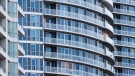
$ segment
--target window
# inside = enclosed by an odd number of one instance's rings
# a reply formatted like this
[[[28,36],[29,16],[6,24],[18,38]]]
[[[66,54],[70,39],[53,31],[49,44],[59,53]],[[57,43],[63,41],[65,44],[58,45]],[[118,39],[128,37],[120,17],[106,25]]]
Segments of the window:
[[[18,16],[17,11],[17,3],[16,2],[12,2],[8,1],[8,12],[9,16],[17,18],[17,14]]]

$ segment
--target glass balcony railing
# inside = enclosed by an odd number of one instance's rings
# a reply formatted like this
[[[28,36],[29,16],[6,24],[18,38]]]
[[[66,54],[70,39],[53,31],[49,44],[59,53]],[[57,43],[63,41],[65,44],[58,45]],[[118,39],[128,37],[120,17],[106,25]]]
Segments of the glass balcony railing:
[[[103,68],[105,68],[105,63],[104,63],[100,61],[89,58],[79,56],[73,55],[64,54],[60,53],[50,52],[45,52],[45,57],[48,58],[54,58],[66,60],[69,61],[67,60],[71,61],[75,61],[78,62],[92,65],[97,66]]]
[[[23,64],[22,66],[19,62],[18,65],[19,66],[22,68],[23,68]]]
[[[119,30],[115,30],[114,33],[117,34],[121,34],[129,36],[135,36],[135,33],[130,31]]]
[[[135,64],[129,63],[119,62],[115,62],[115,66],[119,66],[128,68],[132,69],[130,68],[135,68]]]
[[[6,49],[0,45],[0,49],[2,49],[2,51],[6,52]]]
[[[47,1],[51,1],[55,2],[53,1],[58,2],[62,2],[63,3],[75,5],[83,7],[97,11],[103,13],[103,8],[100,6],[96,5],[92,3],[81,0],[45,0]]]
[[[135,54],[133,53],[123,52],[119,51],[115,51],[114,54],[115,55],[124,56],[131,57],[135,57]]]
[[[98,19],[88,16],[82,14],[70,12],[60,10],[52,9],[45,8],[44,13],[45,15],[58,16],[63,17],[70,18],[82,21],[89,23],[91,23],[101,27],[104,27],[104,22],[102,20]]]
[[[23,8],[18,4],[18,9],[21,9],[23,12]]]
[[[18,44],[22,49],[23,47],[23,46],[19,41]]]
[[[113,0],[113,2],[123,3],[124,4],[135,5],[135,1],[133,0]]]
[[[130,15],[135,16],[135,11],[127,10],[122,9],[114,8],[114,12],[125,14],[126,14]]]
[[[46,73],[51,73],[64,75],[73,76],[97,76],[97,74],[92,73],[83,71],[79,70],[81,71],[77,70],[71,69],[66,68],[68,69],[64,68],[55,67],[45,66],[44,71]]]
[[[6,8],[0,4],[0,8],[1,6],[3,10],[6,11]]]
[[[104,40],[102,34],[96,33],[96,32],[85,29],[76,27],[69,26],[65,25],[55,24],[50,23],[46,23],[44,26],[45,29],[48,29],[62,31],[69,32],[76,33],[84,35],[91,37],[98,38],[96,39]]]
[[[52,44],[57,45],[68,46],[72,47],[79,48],[86,50],[92,51],[103,55],[107,56],[113,60],[114,59],[113,56],[109,56],[111,55],[111,53],[108,49],[104,49],[100,47],[95,46],[91,44],[84,43],[76,41],[68,40],[61,39],[57,38],[45,37],[44,43],[45,42],[47,44]],[[100,51],[99,52],[99,50],[100,50]],[[107,54],[106,55],[106,53],[107,53]]]
[[[110,64],[106,64],[101,61],[100,61],[93,59],[85,57],[78,56],[74,55],[70,55],[61,53],[49,52],[45,52],[44,56],[45,54],[45,58],[50,58],[57,59],[55,58],[62,60],[72,61],[75,62],[73,61],[80,63],[82,63],[95,66],[103,68],[111,71],[114,72],[114,71],[111,65]]]
[[[0,23],[0,29],[1,27],[4,32],[5,30],[5,29]]]
[[[131,42],[123,41],[118,40],[114,40],[115,45],[125,46],[134,47],[135,47],[135,43]]]
[[[105,37],[105,41],[112,45],[113,48],[114,46],[114,42],[107,34]]]
[[[24,27],[18,23],[18,27],[22,29],[23,31]]]
[[[0,70],[2,70],[5,74],[6,72],[6,70],[0,66]]]
[[[88,50],[102,54],[105,54],[105,50],[104,49],[93,45],[80,42],[77,41],[67,40],[55,38],[45,37],[45,38],[44,42],[50,44],[61,45],[73,47],[80,48]],[[99,52],[99,50],[100,50],[100,51]]]
[[[115,73],[115,76],[135,76],[135,75],[131,74],[121,73]]]
[[[114,19],[114,24],[120,24],[130,26],[135,26],[135,22],[133,21],[124,20],[120,19]]]

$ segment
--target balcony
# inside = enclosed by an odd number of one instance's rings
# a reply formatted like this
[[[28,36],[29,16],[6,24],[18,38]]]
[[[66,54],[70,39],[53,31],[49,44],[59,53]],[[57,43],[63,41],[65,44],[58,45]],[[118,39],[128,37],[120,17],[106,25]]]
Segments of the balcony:
[[[24,17],[25,14],[24,13],[22,8],[18,3],[18,17]]]
[[[18,23],[18,32],[20,36],[24,36],[25,34],[23,26]]]
[[[113,1],[111,0],[103,0],[103,4],[104,2],[108,7],[110,11],[113,11]]]
[[[122,41],[116,40],[114,40],[115,45],[123,46],[130,47],[135,47],[135,43],[131,42]]]
[[[115,67],[122,67],[126,68],[135,69],[135,64],[128,63],[120,62],[115,62]]]
[[[2,59],[6,58],[6,49],[4,47],[0,46],[0,59]]]
[[[0,38],[5,38],[6,36],[6,32],[4,31],[6,31],[4,27],[0,24]]]
[[[107,48],[106,47],[106,52],[105,53],[107,60],[109,60],[113,65],[115,63],[114,58],[114,56],[112,52]]]
[[[53,2],[62,3],[69,4],[82,7],[84,8],[91,9],[98,12],[103,13],[103,8],[99,6],[92,3],[87,2],[82,0],[43,0],[45,1],[49,1]]]
[[[104,49],[90,44],[79,42],[77,41],[67,40],[55,38],[46,37],[44,38],[45,40],[44,39],[45,44],[50,45],[58,45],[72,47],[82,49],[89,50],[87,51],[91,51],[101,54],[105,54],[105,53]],[[99,52],[99,50],[100,50],[100,51]]]
[[[114,75],[114,67],[108,64],[106,64],[106,68],[107,70],[105,71],[109,72],[110,75]]]
[[[61,31],[73,33],[77,34],[81,35],[79,34],[86,36],[98,39],[103,41],[104,40],[102,34],[97,33],[93,31],[81,28],[77,27],[70,26],[57,24],[47,23],[45,23],[44,28],[46,30],[52,30],[53,32],[53,30],[57,31]]]
[[[120,24],[124,25],[131,26],[135,27],[135,22],[133,21],[124,20],[118,19],[114,19],[114,24],[117,24],[122,25]]]
[[[112,12],[111,12],[106,8],[103,10],[106,12],[104,12],[106,16],[107,19],[112,21],[110,21],[112,25],[113,23],[113,16]]]
[[[45,66],[44,69],[45,74],[46,73],[57,74],[61,75],[74,76],[97,76],[97,74],[94,74],[92,73],[79,70],[69,69],[56,67]],[[113,76],[113,75],[112,74],[112,76]]]
[[[111,25],[107,22],[105,22],[105,28],[107,32],[110,37],[113,37],[114,33],[114,29],[113,29],[112,25]]]
[[[62,60],[69,61],[73,62],[80,63],[93,66],[101,68],[106,68],[107,72],[111,73],[109,74],[114,73],[114,71],[112,67],[110,66],[112,65],[106,64],[106,65],[105,67],[105,63],[104,63],[100,61],[89,58],[84,57],[80,56],[72,55],[65,54],[52,52],[45,52],[45,54],[44,55],[46,56],[44,56],[46,60],[47,59],[51,59]]]
[[[135,1],[133,0],[113,0],[114,3],[118,3],[131,5],[135,5]]]
[[[19,75],[25,74],[25,71],[23,67],[19,62],[18,65]]]
[[[80,63],[88,65],[91,65],[96,67],[105,68],[105,63],[104,63],[100,61],[89,58],[75,55],[70,55],[61,53],[51,52],[45,52],[44,56],[45,55],[44,57],[47,59],[49,58],[50,59],[62,60],[69,61],[73,62]],[[110,68],[109,70],[111,70]]]
[[[49,9],[45,8],[44,13],[45,16],[50,16],[61,17],[73,19],[85,22],[89,23],[94,24],[100,27],[104,27],[104,22],[98,19],[88,16],[76,13],[63,11],[54,9]]]
[[[135,75],[131,74],[121,73],[115,73],[115,76],[135,76]]]
[[[116,56],[124,57],[135,58],[135,54],[133,53],[123,52],[119,51],[115,51],[114,54]]]
[[[123,35],[135,37],[135,33],[133,32],[121,30],[114,30],[114,33],[118,35]]]
[[[128,15],[135,16],[135,11],[127,10],[122,9],[114,8],[114,13],[119,13]]]
[[[25,54],[25,52],[22,45],[19,43],[18,44],[19,56],[24,56]]]
[[[6,76],[6,70],[4,69],[0,66],[0,76]]]
[[[5,18],[6,16],[6,8],[0,4],[0,17]]]
[[[105,37],[106,45],[107,46],[110,48],[110,51],[114,51],[114,42],[111,38],[106,35]]]

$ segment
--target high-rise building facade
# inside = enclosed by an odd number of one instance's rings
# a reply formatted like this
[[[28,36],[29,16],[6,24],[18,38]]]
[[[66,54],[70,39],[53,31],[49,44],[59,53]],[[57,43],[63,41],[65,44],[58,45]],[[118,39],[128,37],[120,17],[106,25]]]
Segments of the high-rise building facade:
[[[25,36],[20,36],[19,39],[23,46],[25,51],[25,56],[20,56],[19,61],[23,66],[25,70],[25,75],[23,76],[115,76],[113,65],[115,63],[113,54],[114,48],[114,44],[112,38],[114,33],[113,32],[113,13],[112,15],[113,9],[113,1],[111,0],[18,0],[20,5],[22,6],[25,13],[25,15],[23,18],[19,18],[19,23],[24,26]]]
[[[18,61],[18,56],[24,56],[25,54],[25,52],[21,44],[19,43],[18,38],[20,36],[24,36],[25,34],[23,27],[24,26],[21,26],[18,22],[18,18],[23,17],[24,15],[23,9],[22,9],[20,5],[19,5],[17,0],[0,0],[0,76],[16,76],[25,74],[25,71]]]
[[[135,76],[135,0],[114,0],[114,13],[113,11],[114,17],[114,30],[115,28],[114,33],[115,33],[114,42],[116,47],[116,51],[114,52],[115,58],[115,73],[116,75],[114,76]]]

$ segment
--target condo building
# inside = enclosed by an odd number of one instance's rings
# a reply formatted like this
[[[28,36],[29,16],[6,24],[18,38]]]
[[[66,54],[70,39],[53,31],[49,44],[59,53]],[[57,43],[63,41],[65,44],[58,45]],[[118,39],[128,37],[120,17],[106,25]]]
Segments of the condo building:
[[[25,73],[25,71],[23,67],[19,62],[18,58],[20,57],[18,56],[24,56],[25,54],[25,52],[22,45],[21,44],[20,42],[19,44],[18,37],[20,36],[24,36],[25,34],[24,30],[22,25],[18,23],[18,18],[24,17],[25,16],[23,10],[20,5],[19,5],[17,0],[0,0],[0,76],[13,76],[24,75]]]
[[[115,76],[135,76],[135,0],[113,0],[114,4],[113,6],[114,10],[113,12],[114,18],[114,35],[115,33],[114,41],[116,49],[114,53],[115,57]]]
[[[24,76],[115,76],[115,71],[113,65],[114,67],[115,62],[113,53],[115,49],[113,40],[114,34],[113,23],[114,25],[113,10],[113,1],[111,0],[18,0],[19,6],[20,4],[23,9],[25,15],[23,18],[19,18],[19,24],[24,26],[25,36],[19,36],[19,42],[22,44],[25,51],[25,56],[19,56],[19,61],[25,70],[25,75],[21,75]]]

